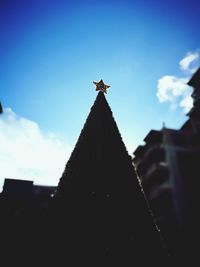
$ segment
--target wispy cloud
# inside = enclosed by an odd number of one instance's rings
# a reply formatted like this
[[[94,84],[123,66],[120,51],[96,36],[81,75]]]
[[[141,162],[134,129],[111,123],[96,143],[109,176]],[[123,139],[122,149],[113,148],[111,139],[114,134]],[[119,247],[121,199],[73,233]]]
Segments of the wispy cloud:
[[[171,107],[171,108],[175,109],[178,107],[182,108],[186,114],[191,109],[192,105],[192,100],[191,96],[192,88],[187,85],[187,83],[191,77],[185,74],[185,70],[186,71],[191,75],[191,73],[195,72],[198,66],[199,62],[199,53],[197,52],[188,52],[184,58],[180,60],[179,65],[180,69],[183,71],[182,77],[177,77],[173,75],[166,75],[162,77],[158,80],[157,89],[157,96],[159,101],[162,102],[169,102]]]
[[[22,117],[17,116],[10,108],[5,108],[3,114],[0,115],[0,145],[1,149],[0,158],[0,186],[2,186],[4,178],[11,178],[33,180],[35,183],[42,184],[56,185],[64,169],[67,160],[71,152],[72,148],[66,141],[62,140],[54,133],[46,133],[42,131],[38,124],[35,122]]]
[[[195,62],[196,64],[199,58],[199,53],[197,52],[188,52],[184,58],[179,62],[180,69],[183,70],[191,70],[189,71],[193,70],[192,71],[196,68],[192,68],[191,65],[191,64]]]

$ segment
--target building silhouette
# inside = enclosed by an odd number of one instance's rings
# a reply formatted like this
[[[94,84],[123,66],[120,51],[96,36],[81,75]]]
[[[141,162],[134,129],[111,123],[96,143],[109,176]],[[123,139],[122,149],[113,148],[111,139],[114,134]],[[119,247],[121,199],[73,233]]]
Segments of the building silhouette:
[[[0,227],[1,231],[0,252],[2,266],[28,266],[32,265],[35,259],[35,264],[39,265],[37,251],[37,247],[40,242],[40,232],[42,218],[48,207],[53,194],[56,188],[52,186],[46,186],[34,185],[32,181],[12,179],[7,178],[4,183],[3,190],[0,196]]]
[[[3,108],[0,100],[0,114],[4,113],[3,112]]]
[[[179,130],[170,129],[163,127],[160,131],[152,130],[147,135],[144,140],[145,144],[138,147],[135,151],[133,161],[155,219],[168,246],[172,254],[175,255],[179,262],[194,262],[198,260],[196,243],[199,236],[199,217],[198,213],[199,193],[199,179],[200,173],[199,171],[200,157],[200,69],[198,69],[188,83],[193,89],[192,97],[193,99],[193,106],[190,112],[187,114],[189,118]]]

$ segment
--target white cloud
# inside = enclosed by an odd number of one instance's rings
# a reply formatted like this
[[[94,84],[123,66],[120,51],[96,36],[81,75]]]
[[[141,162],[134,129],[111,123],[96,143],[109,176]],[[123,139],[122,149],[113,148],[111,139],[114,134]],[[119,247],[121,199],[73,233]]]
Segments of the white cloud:
[[[160,102],[169,102],[171,103],[171,107],[174,109],[178,106],[182,108],[186,114],[192,107],[192,102],[191,93],[192,89],[186,84],[188,80],[189,79],[183,78],[178,78],[174,76],[164,76],[158,81],[157,92],[157,96]]]
[[[1,150],[0,157],[0,185],[1,187],[5,178],[14,178],[19,179],[34,180],[34,183],[39,184],[57,185],[57,184],[72,150],[72,147],[54,133],[46,133],[41,130],[37,123],[22,117],[17,116],[10,108],[4,109],[4,113],[0,115],[0,146]]]
[[[189,95],[188,95],[184,97],[180,103],[179,106],[183,108],[185,113],[188,113],[191,108],[193,105],[193,100],[191,96]]]
[[[162,77],[158,80],[157,89],[157,96],[159,101],[162,102],[168,102],[170,103],[172,108],[174,109],[178,107],[182,108],[186,114],[191,109],[192,105],[192,100],[191,96],[192,88],[187,85],[187,82],[190,80],[191,76],[189,78],[184,72],[182,77],[178,77],[171,75],[166,75]],[[190,75],[195,72],[197,68],[197,64],[199,63],[199,53],[197,52],[188,52],[184,58],[179,62],[180,69],[183,71],[187,71],[188,75],[190,72]]]
[[[191,68],[191,64],[194,62],[197,62],[199,58],[199,53],[197,52],[188,52],[184,58],[179,62],[180,69],[183,70],[190,70],[192,72],[197,68]]]
[[[175,98],[183,95],[188,91],[187,80],[183,78],[178,78],[174,76],[166,76],[168,75],[164,76],[158,81],[158,87],[157,96],[160,102],[171,101],[169,102],[173,102],[177,99]]]

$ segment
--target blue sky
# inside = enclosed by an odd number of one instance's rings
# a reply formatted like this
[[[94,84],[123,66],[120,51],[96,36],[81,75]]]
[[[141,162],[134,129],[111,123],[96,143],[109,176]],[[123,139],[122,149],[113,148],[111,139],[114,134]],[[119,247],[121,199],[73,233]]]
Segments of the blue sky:
[[[151,129],[160,129],[164,121],[167,127],[179,128],[186,119],[185,112],[192,105],[189,97],[190,89],[185,84],[199,64],[199,45],[200,37],[198,32],[200,4],[198,0],[184,1],[149,1],[61,1],[57,0],[23,1],[8,0],[0,2],[0,16],[1,30],[0,55],[1,59],[0,72],[0,99],[4,108],[4,113],[0,119],[0,125],[1,129],[0,142],[4,148],[1,158],[0,173],[0,179],[10,176],[14,178],[34,179],[36,183],[56,184],[63,171],[64,166],[77,139],[96,96],[95,88],[91,81],[102,79],[111,86],[106,97],[112,109],[119,128],[128,151],[132,153]],[[48,151],[48,160],[42,161],[45,156],[44,150]],[[54,153],[57,153],[57,164],[53,163]],[[24,150],[18,149],[24,141]],[[13,161],[13,168],[8,164]],[[43,156],[39,162],[39,154]],[[13,133],[18,132],[17,138]],[[49,167],[51,161],[54,166]],[[15,151],[9,150],[11,146]]]

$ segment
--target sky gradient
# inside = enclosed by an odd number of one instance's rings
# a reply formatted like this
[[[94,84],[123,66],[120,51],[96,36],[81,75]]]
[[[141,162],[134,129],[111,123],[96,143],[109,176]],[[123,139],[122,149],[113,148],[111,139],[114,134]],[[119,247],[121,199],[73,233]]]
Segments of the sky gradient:
[[[1,58],[0,73],[0,98],[5,112],[0,117],[0,144],[1,148],[0,163],[0,182],[6,177],[12,178],[33,179],[36,183],[49,184],[57,184],[69,156],[75,144],[92,105],[96,97],[95,87],[91,81],[103,79],[105,83],[111,85],[106,96],[112,110],[125,144],[130,154],[141,144],[144,138],[151,129],[160,129],[164,122],[166,127],[179,128],[186,119],[185,113],[192,104],[189,95],[192,90],[185,85],[199,64],[199,45],[200,37],[198,31],[199,24],[200,4],[197,0],[185,1],[173,0],[163,1],[66,1],[52,0],[19,1],[9,0],[0,2],[0,16],[1,30],[0,54]]]

